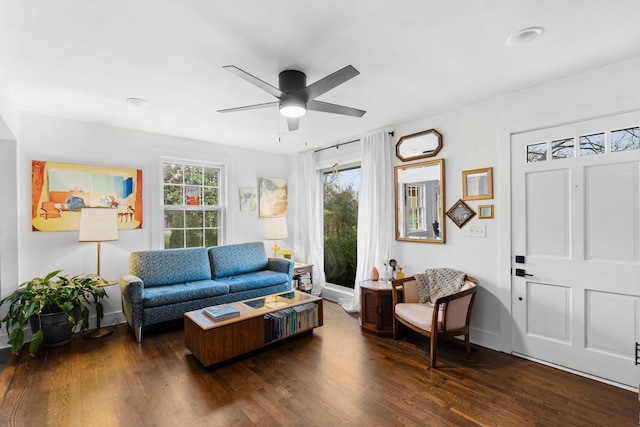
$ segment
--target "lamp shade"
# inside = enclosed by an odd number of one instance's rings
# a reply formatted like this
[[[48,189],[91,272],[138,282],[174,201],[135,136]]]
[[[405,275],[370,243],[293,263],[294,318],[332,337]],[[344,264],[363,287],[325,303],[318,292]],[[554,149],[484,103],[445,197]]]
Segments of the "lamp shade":
[[[118,240],[118,231],[116,210],[112,208],[83,208],[81,210],[79,240],[81,242],[90,242],[111,241]]]
[[[265,240],[276,240],[285,239],[288,237],[287,224],[286,217],[279,217],[275,218],[269,218],[265,219]]]

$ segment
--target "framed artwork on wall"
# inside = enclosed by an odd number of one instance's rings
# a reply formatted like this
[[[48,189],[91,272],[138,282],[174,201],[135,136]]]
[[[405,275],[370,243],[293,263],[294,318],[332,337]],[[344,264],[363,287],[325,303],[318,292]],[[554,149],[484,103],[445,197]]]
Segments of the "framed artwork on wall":
[[[143,217],[142,210],[142,170],[90,165],[32,160],[32,204],[31,215],[33,231],[58,231],[79,230],[80,218],[80,210],[85,207],[107,207],[117,209],[118,229],[133,229],[142,228]]]
[[[462,171],[463,191],[463,200],[470,200],[493,199],[492,168],[487,168]]]
[[[258,196],[259,208],[259,218],[272,218],[285,216],[288,208],[288,183],[287,179],[279,178],[273,178],[261,177],[259,180],[259,192]]]
[[[478,218],[481,219],[489,219],[494,218],[494,205],[492,204],[490,205],[479,205],[478,208]]]
[[[446,215],[461,229],[467,222],[473,218],[477,214],[465,203],[460,199],[447,211]]]
[[[255,188],[240,188],[239,191],[240,207],[240,211],[243,212],[251,211],[255,211],[257,207],[257,194]]]

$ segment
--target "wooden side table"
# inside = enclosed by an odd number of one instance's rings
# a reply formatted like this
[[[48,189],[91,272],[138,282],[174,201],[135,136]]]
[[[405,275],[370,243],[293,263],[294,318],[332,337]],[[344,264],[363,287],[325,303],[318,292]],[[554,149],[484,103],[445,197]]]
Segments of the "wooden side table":
[[[391,282],[366,281],[360,284],[361,294],[361,326],[362,330],[374,333],[380,336],[387,336],[393,334],[393,307]]]

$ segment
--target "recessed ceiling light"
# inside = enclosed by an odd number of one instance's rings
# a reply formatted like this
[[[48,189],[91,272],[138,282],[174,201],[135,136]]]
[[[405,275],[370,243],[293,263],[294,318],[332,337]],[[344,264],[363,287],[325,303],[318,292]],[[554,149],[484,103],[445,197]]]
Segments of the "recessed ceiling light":
[[[135,106],[140,107],[147,107],[151,104],[146,100],[145,99],[130,97],[132,98],[127,98],[126,101]]]
[[[521,30],[512,35],[507,39],[506,43],[510,46],[516,46],[524,44],[529,43],[537,39],[542,35],[543,31],[542,27],[530,27]]]

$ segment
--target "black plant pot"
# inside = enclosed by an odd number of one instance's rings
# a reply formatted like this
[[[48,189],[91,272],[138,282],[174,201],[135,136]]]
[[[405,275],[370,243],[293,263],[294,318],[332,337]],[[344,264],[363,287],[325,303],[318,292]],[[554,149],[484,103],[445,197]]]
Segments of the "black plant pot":
[[[43,342],[41,346],[44,348],[48,348],[57,347],[69,343],[73,334],[73,329],[76,323],[71,323],[65,313],[54,313],[52,314],[44,314],[40,315],[40,321],[43,332]],[[35,333],[39,328],[38,316],[32,316],[30,319],[30,324],[32,333]]]

